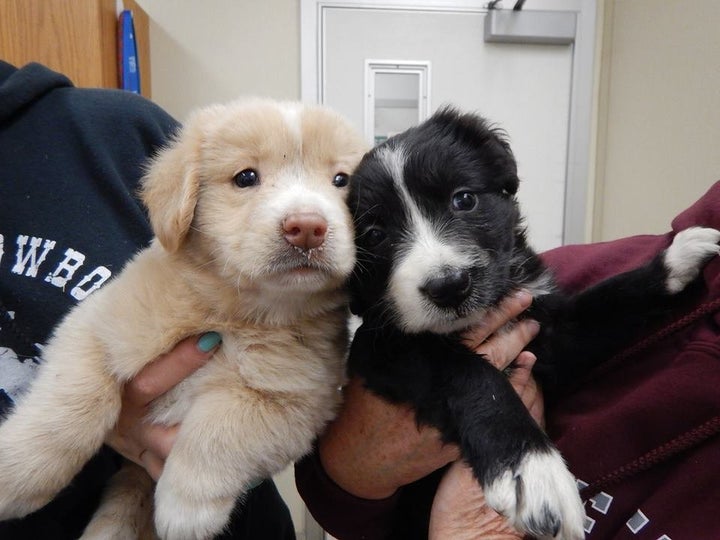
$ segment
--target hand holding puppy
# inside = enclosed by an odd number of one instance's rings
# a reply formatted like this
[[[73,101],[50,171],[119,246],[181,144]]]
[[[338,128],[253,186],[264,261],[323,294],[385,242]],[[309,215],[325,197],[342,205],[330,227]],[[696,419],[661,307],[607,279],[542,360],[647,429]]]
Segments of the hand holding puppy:
[[[344,490],[360,498],[379,499],[390,497],[399,487],[413,482],[459,458],[458,446],[443,443],[437,430],[427,426],[418,426],[415,421],[414,411],[408,406],[391,404],[364,388],[362,380],[355,378],[345,389],[345,401],[340,415],[328,428],[319,441],[319,459],[328,475]],[[495,334],[495,332],[528,308],[532,300],[528,293],[520,293],[504,300],[496,310],[488,314],[483,323],[467,334],[465,344],[500,369],[508,367],[537,332],[537,323],[529,320],[520,321],[511,331]],[[536,421],[541,419],[541,398],[529,372],[535,358],[528,352],[517,359],[527,367],[516,369],[511,380],[526,404],[534,407]]]
[[[498,540],[511,540],[523,538],[508,522],[506,518],[500,515],[487,505],[482,489],[466,464],[458,459],[448,470],[440,483],[434,499],[430,517],[429,538],[438,540],[448,538],[460,540],[471,540],[483,538],[492,538]],[[511,313],[522,305],[529,307],[529,298],[522,294],[508,300],[486,318],[486,324],[466,333],[464,342],[479,354],[484,354],[488,360],[499,369],[504,369],[514,362],[512,373],[509,380],[534,419],[542,426],[544,424],[542,395],[532,375],[532,368],[536,359],[534,355],[526,351],[517,353],[537,334],[537,324],[528,320],[522,321],[510,332],[483,341],[496,325],[487,323],[493,320],[501,325],[512,318]]]
[[[178,426],[165,426],[145,421],[150,404],[205,364],[210,358],[220,342],[220,335],[214,332],[208,332],[198,337],[194,336],[182,341],[168,353],[159,357],[144,368],[124,386],[122,397],[122,407],[117,424],[107,437],[106,443],[123,456],[144,468],[156,482],[162,472],[164,464],[177,435]]]

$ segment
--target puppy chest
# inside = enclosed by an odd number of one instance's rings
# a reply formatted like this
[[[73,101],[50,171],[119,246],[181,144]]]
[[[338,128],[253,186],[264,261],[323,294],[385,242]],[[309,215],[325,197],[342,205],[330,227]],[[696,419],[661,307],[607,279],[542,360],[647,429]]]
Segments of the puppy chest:
[[[224,339],[219,361],[228,371],[232,370],[249,386],[261,389],[289,392],[296,391],[302,392],[321,390],[329,385],[337,385],[340,381],[343,373],[347,342],[336,328],[325,327],[321,329],[313,325],[307,325],[281,331],[274,329],[257,331],[250,335],[237,335]]]
[[[154,405],[151,417],[153,421],[171,424],[181,421],[198,400],[212,394],[221,395],[225,398],[245,402],[251,407],[270,400],[286,404],[294,409],[303,410],[333,408],[339,398],[338,388],[343,382],[345,370],[346,343],[337,332],[322,336],[315,332],[308,333],[293,331],[255,331],[234,334],[224,333],[222,345],[207,364],[157,401]]]

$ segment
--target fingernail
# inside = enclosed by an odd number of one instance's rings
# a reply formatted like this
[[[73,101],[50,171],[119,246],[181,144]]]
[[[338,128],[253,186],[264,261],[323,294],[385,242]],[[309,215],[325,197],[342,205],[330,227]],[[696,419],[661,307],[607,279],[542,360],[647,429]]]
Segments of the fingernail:
[[[220,343],[222,339],[219,333],[212,331],[214,332],[208,332],[204,334],[198,339],[197,344],[198,349],[202,352],[206,353],[212,350]]]
[[[524,289],[519,289],[513,293],[513,296],[519,300],[524,304],[526,303],[528,304],[532,302],[532,296],[530,292]]]
[[[526,319],[526,321],[525,321],[529,328],[529,330],[533,336],[537,335],[540,329],[540,325],[539,322],[532,319]]]
[[[245,491],[248,492],[262,484],[265,478],[261,478],[254,481],[252,481],[248,482],[244,487]]]

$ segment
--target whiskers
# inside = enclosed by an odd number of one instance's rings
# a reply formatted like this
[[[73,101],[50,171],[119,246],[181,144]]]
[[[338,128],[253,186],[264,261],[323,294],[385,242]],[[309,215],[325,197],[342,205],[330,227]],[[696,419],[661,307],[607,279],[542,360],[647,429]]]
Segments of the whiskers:
[[[372,259],[377,258],[376,256],[372,254],[369,250],[360,246],[357,246],[356,250],[356,261],[355,266],[352,273],[354,277],[358,277],[360,273],[366,273],[372,265]]]
[[[363,324],[367,324],[366,328],[369,330],[379,330],[396,327],[399,325],[400,321],[395,310],[391,306],[388,302],[382,301],[369,309],[368,311],[372,311],[372,316],[363,318]]]
[[[356,223],[361,223],[365,217],[370,214],[376,210],[381,208],[381,206],[378,202],[378,204],[372,205],[361,214],[357,213],[358,208],[356,208],[353,214],[353,221]]]

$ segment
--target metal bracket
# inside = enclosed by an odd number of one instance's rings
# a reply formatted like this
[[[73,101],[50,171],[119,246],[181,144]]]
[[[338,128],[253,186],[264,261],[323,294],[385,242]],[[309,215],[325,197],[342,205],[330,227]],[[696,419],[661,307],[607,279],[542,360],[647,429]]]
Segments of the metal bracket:
[[[491,9],[487,12],[484,25],[484,42],[565,45],[572,44],[575,40],[576,32],[577,16],[575,12],[567,11],[523,11]]]

